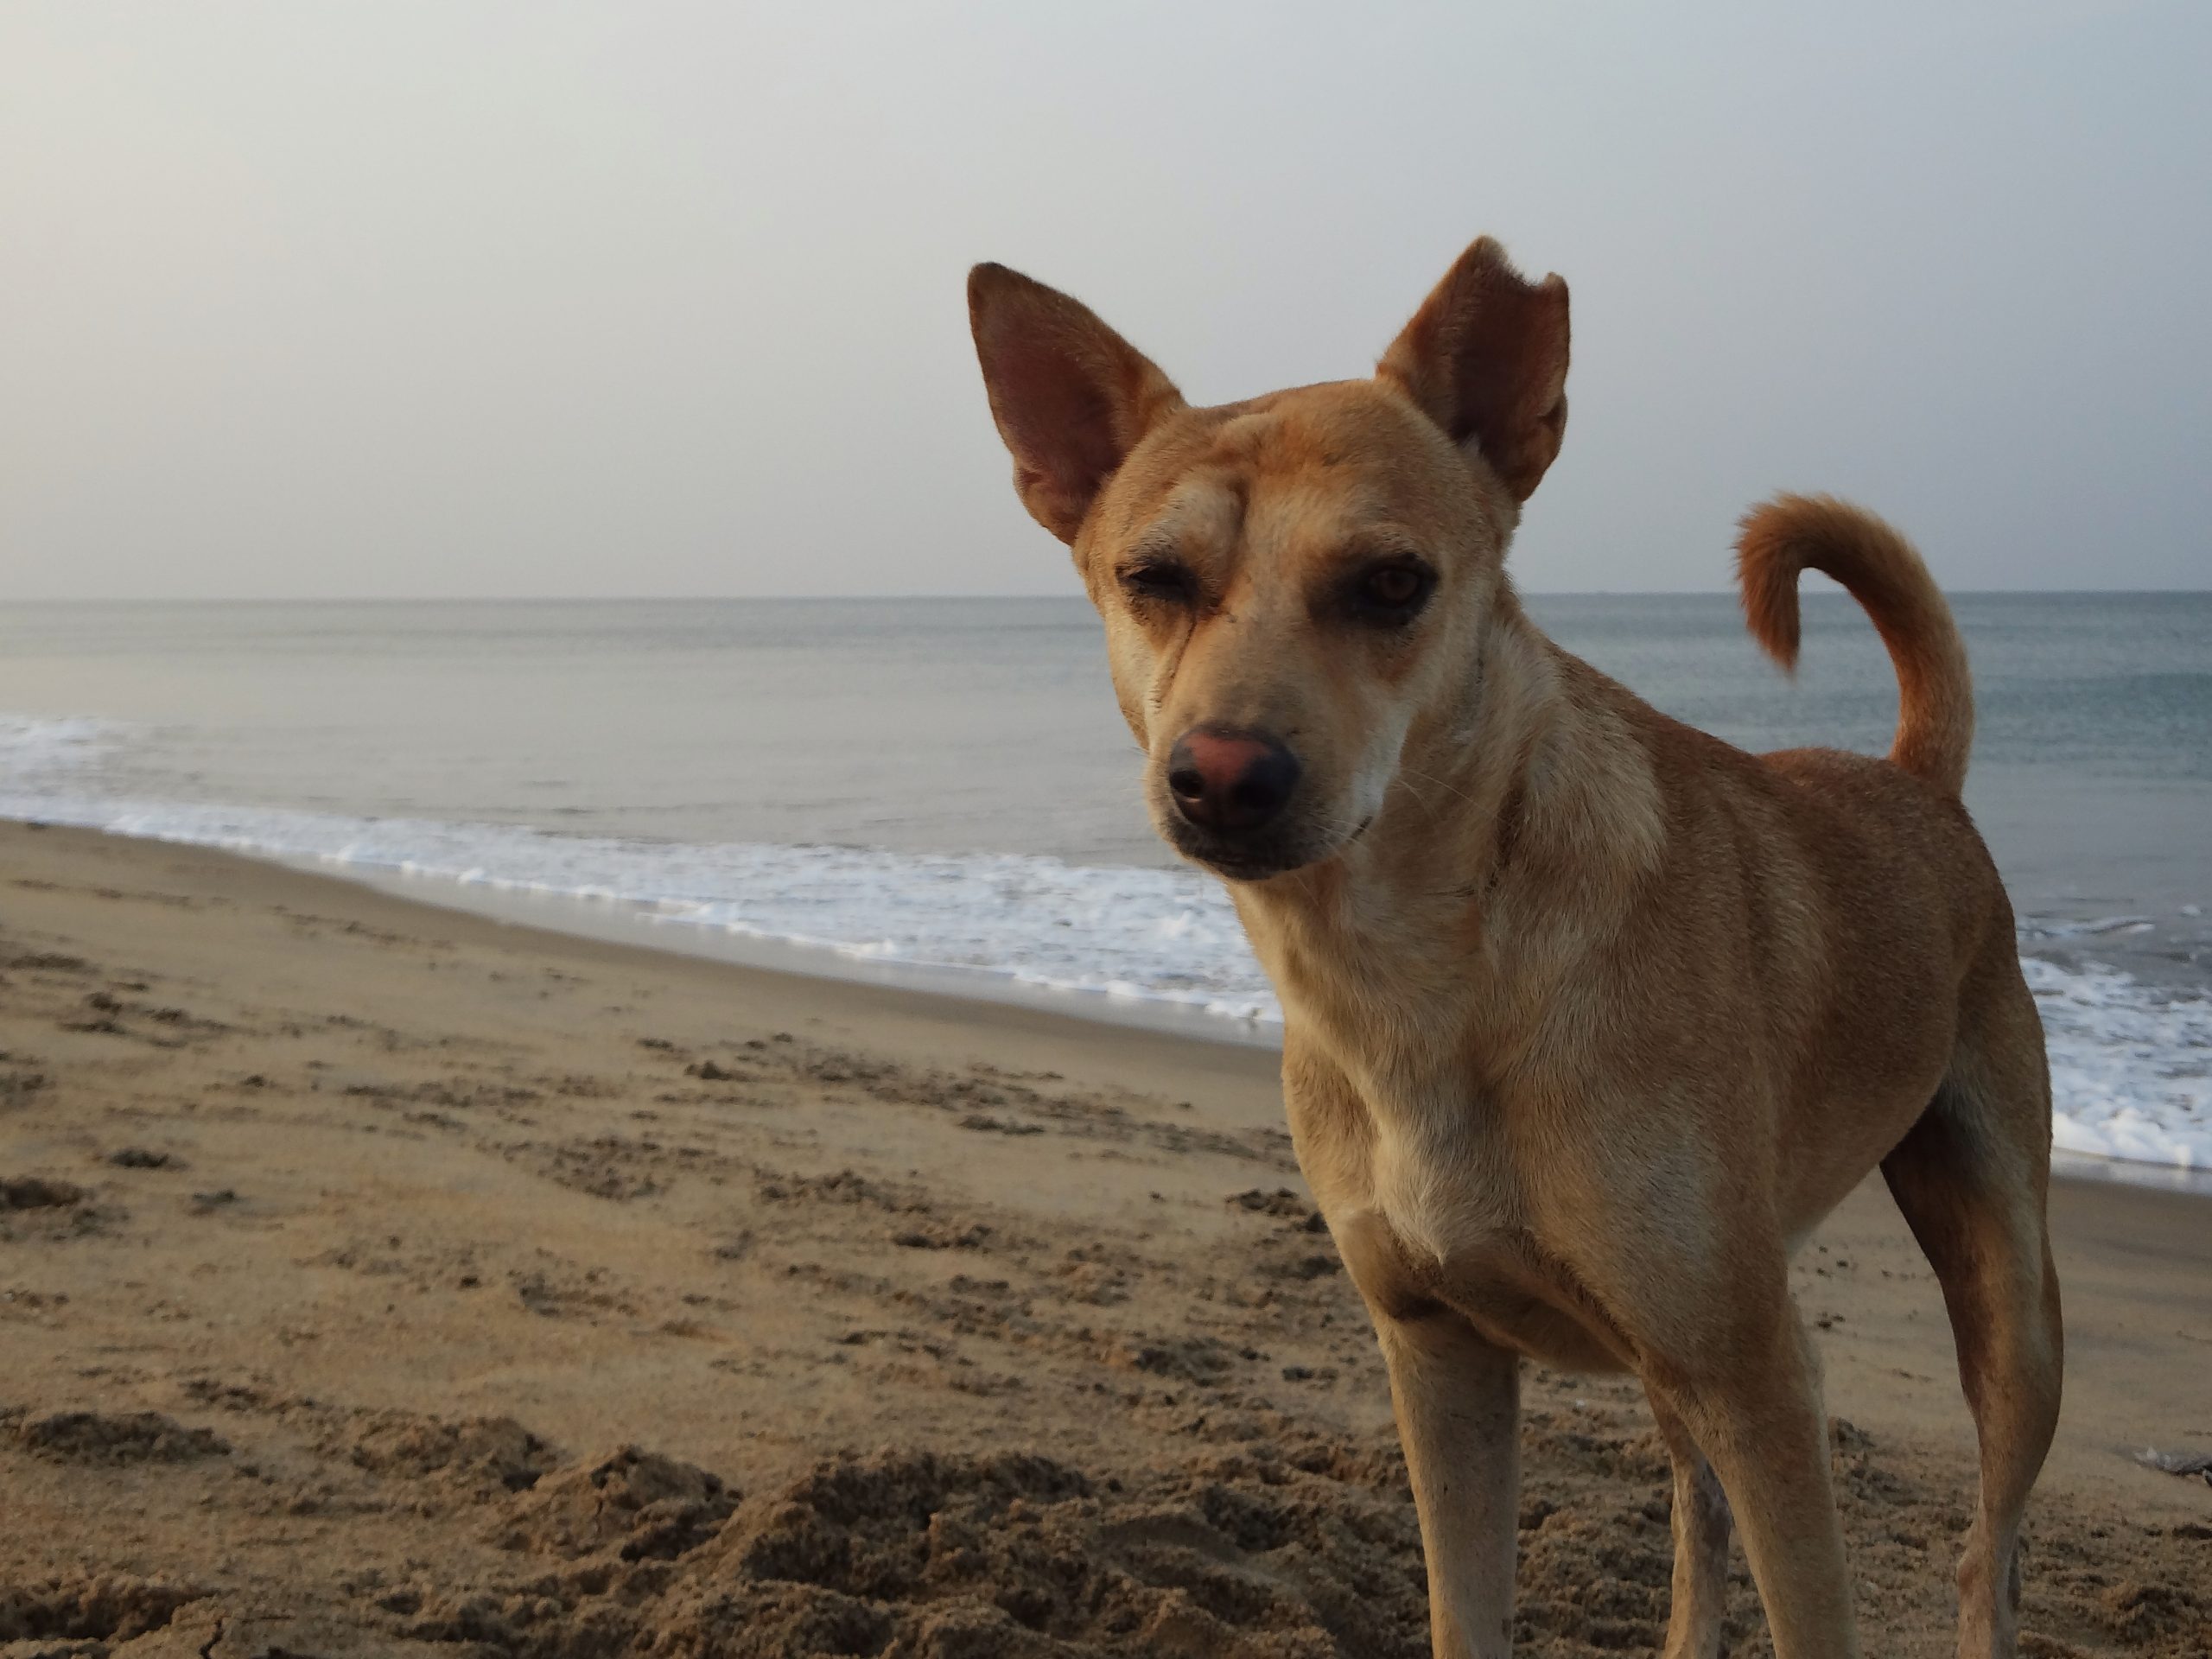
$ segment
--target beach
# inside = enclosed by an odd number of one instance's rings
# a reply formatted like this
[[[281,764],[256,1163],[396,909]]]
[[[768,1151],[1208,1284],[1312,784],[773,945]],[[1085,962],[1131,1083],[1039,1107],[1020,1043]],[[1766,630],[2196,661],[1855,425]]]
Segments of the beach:
[[[0,827],[0,1655],[1040,1655],[1414,1656],[1427,1650],[1418,1543],[1372,1335],[1299,1180],[1267,1052],[889,987],[799,976],[524,928],[207,849],[10,823]],[[2199,1655],[2212,1648],[2212,1484],[2145,1467],[2138,1454],[2212,1449],[2212,1212],[2199,1198],[2062,1180],[2051,1198],[2069,1343],[2066,1414],[2028,1523],[2024,1653]],[[1823,1357],[1837,1474],[1870,1651],[1948,1653],[1955,1553],[1972,1497],[1974,1449],[1937,1289],[1877,1182],[1851,1198],[1801,1255],[1795,1287]],[[1518,1650],[1560,1656],[1652,1649],[1663,1628],[1669,1555],[1666,1464],[1634,1383],[1528,1371]],[[1766,1650],[1738,1552],[1728,1651]]]
[[[2211,146],[2212,6],[1738,8],[1264,7],[415,5],[0,6],[0,1659],[2212,1659],[2212,364]],[[1411,1319],[1447,1306],[1557,1358],[1630,1355],[1638,1373],[1428,1386]],[[2022,1531],[2019,1452],[2051,1422],[2051,1308],[2023,1309],[2020,1148],[2047,1121],[2065,1401]],[[1946,1298],[1877,1169],[1842,1196],[1811,1141],[1889,1158],[1949,1281],[1993,1452],[1987,1513]],[[1287,1130],[1318,1031],[1356,1102],[1345,1201],[1300,1114],[1323,1217]],[[1345,1261],[1382,1308],[1437,1552],[1426,1559],[1381,1344]],[[1906,1147],[1933,1158],[2004,1203],[1916,1192]],[[1715,1469],[1743,1500],[1781,1631],[1768,1624]],[[1821,1095],[1785,1124],[1750,1122],[1776,1091]],[[1683,1512],[1643,1374],[1683,1452]]]

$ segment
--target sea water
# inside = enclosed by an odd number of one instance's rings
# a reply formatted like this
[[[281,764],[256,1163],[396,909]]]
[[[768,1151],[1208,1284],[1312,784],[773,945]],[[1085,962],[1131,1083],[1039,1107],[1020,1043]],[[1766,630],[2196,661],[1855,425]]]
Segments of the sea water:
[[[802,962],[1026,990],[1078,1013],[1173,1008],[1224,1035],[1266,1036],[1281,1016],[1217,882],[1175,861],[1150,831],[1139,796],[1140,755],[1113,708],[1096,620],[1078,600],[25,605],[0,615],[0,814],[226,847],[409,883],[423,897],[542,894],[551,921],[574,903],[661,943],[753,940],[793,946]],[[2062,1149],[2189,1168],[2212,1160],[2212,594],[1956,596],[1975,671],[1980,724],[1967,798],[2012,887],[2025,968],[2046,1023]],[[1554,637],[1675,715],[1752,749],[1821,743],[1879,753],[1896,717],[1894,676],[1863,615],[1840,594],[1808,594],[1803,669],[1792,681],[1758,658],[1726,595],[1535,597],[1529,608]]]

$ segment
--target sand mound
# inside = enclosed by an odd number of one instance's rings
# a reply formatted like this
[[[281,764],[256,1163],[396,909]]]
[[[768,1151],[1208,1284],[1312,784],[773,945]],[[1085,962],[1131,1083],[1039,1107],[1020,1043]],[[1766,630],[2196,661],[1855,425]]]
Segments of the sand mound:
[[[674,1559],[711,1538],[736,1507],[737,1497],[718,1477],[690,1465],[627,1446],[596,1461],[549,1476],[514,1501],[510,1513],[494,1529],[502,1548],[573,1559],[612,1548],[620,1560]]]
[[[112,1465],[152,1462],[182,1462],[227,1454],[231,1448],[222,1439],[207,1430],[186,1427],[162,1414],[148,1411],[113,1414],[84,1411],[62,1411],[8,1424],[5,1437],[26,1450],[54,1460]]]
[[[41,1654],[71,1652],[73,1648],[60,1645],[83,1643],[104,1654],[107,1642],[126,1641],[167,1626],[180,1607],[203,1596],[203,1591],[183,1586],[125,1576],[94,1574],[17,1584],[0,1582],[0,1643],[29,1643]]]
[[[1300,1470],[1274,1453],[1220,1457],[1124,1478],[1102,1478],[1032,1452],[960,1458],[891,1451],[827,1458],[800,1478],[741,1503],[720,1479],[689,1465],[626,1447],[613,1455],[555,1472],[504,1503],[490,1535],[501,1548],[550,1561],[508,1578],[391,1589],[378,1599],[394,1640],[458,1644],[533,1659],[602,1659],[637,1651],[679,1659],[794,1659],[831,1655],[913,1659],[1154,1659],[1157,1655],[1236,1659],[1419,1659],[1427,1652],[1425,1603],[1412,1516],[1402,1498]]]
[[[550,1446],[509,1417],[476,1418],[450,1421],[399,1413],[375,1414],[350,1432],[348,1449],[353,1464],[373,1473],[432,1482],[458,1497],[528,1491],[556,1465],[557,1459]]]
[[[505,1594],[427,1606],[406,1633],[418,1639],[470,1638],[519,1653],[575,1656],[626,1640],[664,1656],[870,1655],[887,1659],[1204,1655],[1225,1659],[1328,1659],[1341,1654],[1413,1659],[1426,1652],[1426,1617],[1409,1516],[1403,1506],[1270,1459],[1224,1458],[1125,1485],[1029,1452],[969,1459],[888,1452],[827,1459],[792,1483],[713,1516],[728,1496],[710,1475],[628,1451],[549,1481],[517,1510],[512,1529],[530,1546],[566,1554],[596,1546],[636,1561],[687,1525],[701,1537],[671,1576],[658,1566],[622,1574],[582,1569]]]

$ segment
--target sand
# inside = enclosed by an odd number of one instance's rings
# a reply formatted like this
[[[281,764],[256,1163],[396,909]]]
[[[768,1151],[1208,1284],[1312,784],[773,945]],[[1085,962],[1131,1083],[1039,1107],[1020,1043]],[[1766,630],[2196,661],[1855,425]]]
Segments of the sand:
[[[1023,1011],[774,974],[532,931],[205,850],[0,825],[0,1656],[381,1655],[1412,1656],[1427,1654],[1419,1547],[1374,1344],[1290,1157],[1268,1054]],[[2212,1209],[2205,1200],[2067,1182],[2053,1198],[2070,1336],[2068,1412],[2028,1528],[2028,1653],[2212,1653],[2212,1484],[2144,1467],[2135,1453],[2212,1452]],[[1878,1185],[1853,1196],[1804,1255],[1796,1287],[1823,1351],[1839,1474],[1870,1653],[1948,1654],[1954,1555],[1972,1494],[1973,1446],[1936,1289]],[[1649,1651],[1663,1626],[1669,1560],[1666,1465],[1633,1383],[1529,1373],[1520,1650],[1547,1656]],[[1728,1651],[1768,1650],[1739,1554]]]

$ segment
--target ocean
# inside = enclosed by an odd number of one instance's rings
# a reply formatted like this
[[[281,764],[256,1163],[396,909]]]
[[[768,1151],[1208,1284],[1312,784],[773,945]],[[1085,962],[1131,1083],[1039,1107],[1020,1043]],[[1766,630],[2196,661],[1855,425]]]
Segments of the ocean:
[[[581,931],[1046,1002],[1081,1015],[1158,1019],[1236,1040],[1268,1040],[1281,1014],[1217,883],[1174,861],[1149,830],[1138,796],[1139,756],[1111,702],[1096,622],[1080,600],[22,605],[0,614],[0,815],[245,849]],[[2212,594],[1954,596],[1975,669],[1980,727],[1967,798],[2007,877],[2052,1057],[2061,1149],[2171,1169],[2212,1168]],[[1802,669],[1792,682],[1757,655],[1729,595],[1534,596],[1529,607],[1553,636],[1676,716],[1753,749],[1817,743],[1881,752],[1896,715],[1893,676],[1865,617],[1840,594],[1808,594]]]

